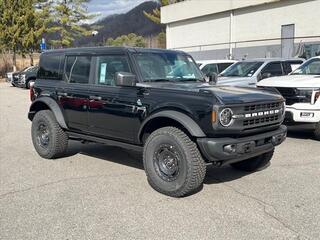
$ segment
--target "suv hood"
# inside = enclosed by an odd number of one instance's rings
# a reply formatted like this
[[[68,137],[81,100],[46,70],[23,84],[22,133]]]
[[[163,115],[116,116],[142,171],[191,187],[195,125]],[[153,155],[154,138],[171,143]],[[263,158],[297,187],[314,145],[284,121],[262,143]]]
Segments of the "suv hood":
[[[194,83],[154,83],[136,84],[142,86],[149,88],[168,89],[178,91],[185,91],[196,92],[206,94],[210,93],[215,96],[223,104],[229,105],[236,104],[263,102],[284,101],[283,97],[276,92],[268,90],[246,87],[219,86],[213,86],[207,83],[198,83],[192,82]]]
[[[277,77],[273,77],[266,79],[262,80],[256,84],[258,85],[256,86],[267,87],[278,87],[307,88],[320,88],[320,75],[288,75],[286,76]]]

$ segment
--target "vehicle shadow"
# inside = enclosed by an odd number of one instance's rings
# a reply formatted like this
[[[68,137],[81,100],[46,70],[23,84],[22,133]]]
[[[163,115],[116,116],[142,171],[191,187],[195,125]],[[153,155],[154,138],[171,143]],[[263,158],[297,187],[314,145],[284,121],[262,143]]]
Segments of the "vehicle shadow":
[[[207,168],[207,172],[204,180],[204,184],[218,184],[226,182],[230,182],[241,178],[252,173],[248,172],[246,172],[237,170],[229,166],[225,166],[220,168],[210,167]]]
[[[143,170],[142,153],[136,152],[131,150],[123,149],[118,147],[105,145],[96,143],[83,144],[79,142],[75,141],[69,141],[68,151],[66,155],[68,157],[78,154],[87,155],[85,156],[93,157],[98,159],[116,163],[131,167],[137,168],[138,169]]]
[[[78,154],[80,154],[106,161],[124,165],[129,167],[133,167],[144,171],[142,153],[117,147],[100,144],[93,143],[85,144],[75,141],[70,141],[68,149],[67,156],[72,156]],[[227,166],[221,168],[217,168],[208,166],[206,176],[204,180],[204,184],[215,184],[223,182],[227,182],[235,180],[247,175],[251,173],[236,170],[231,167]]]
[[[288,127],[287,137],[292,138],[300,139],[304,140],[308,139],[312,140],[316,140],[314,136],[313,131],[309,129],[294,127]]]

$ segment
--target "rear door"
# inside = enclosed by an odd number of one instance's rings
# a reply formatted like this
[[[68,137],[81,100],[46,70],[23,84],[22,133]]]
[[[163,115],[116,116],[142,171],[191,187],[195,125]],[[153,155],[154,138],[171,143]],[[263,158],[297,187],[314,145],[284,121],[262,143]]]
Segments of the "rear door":
[[[63,85],[57,89],[57,95],[59,99],[60,103],[64,110],[67,124],[71,130],[79,132],[88,132],[88,107],[89,95],[88,86],[90,82],[91,74],[91,66],[92,56],[66,56],[63,77],[65,81],[64,85]]]

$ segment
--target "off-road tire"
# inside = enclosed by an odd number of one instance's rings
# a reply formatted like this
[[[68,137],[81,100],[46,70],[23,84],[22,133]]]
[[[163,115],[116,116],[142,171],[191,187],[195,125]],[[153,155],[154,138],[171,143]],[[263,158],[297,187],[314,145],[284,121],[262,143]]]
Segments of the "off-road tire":
[[[255,157],[242,161],[231,164],[232,167],[238,170],[249,172],[251,172],[259,170],[268,165],[273,156],[274,150],[271,151],[266,153],[265,153],[256,157]]]
[[[193,193],[201,187],[206,173],[206,165],[196,145],[184,132],[177,128],[173,127],[163,127],[153,132],[147,139],[144,146],[143,159],[144,167],[149,184],[157,191],[166,195],[174,197],[181,197]],[[178,158],[177,165],[177,176],[169,181],[164,179],[160,172],[157,164],[158,160],[157,154],[160,147],[160,150],[162,146],[170,146],[169,148],[173,147],[174,155]]]
[[[54,159],[63,156],[67,150],[68,144],[68,136],[59,125],[53,113],[49,110],[44,110],[37,112],[32,121],[32,127],[31,131],[32,139],[33,144],[38,154],[42,157],[48,159]],[[41,146],[40,141],[38,130],[41,125],[42,128],[43,124],[47,129],[48,140],[49,139],[47,146]]]
[[[316,127],[314,131],[314,133],[315,139],[320,141],[320,123],[319,121],[316,125]]]

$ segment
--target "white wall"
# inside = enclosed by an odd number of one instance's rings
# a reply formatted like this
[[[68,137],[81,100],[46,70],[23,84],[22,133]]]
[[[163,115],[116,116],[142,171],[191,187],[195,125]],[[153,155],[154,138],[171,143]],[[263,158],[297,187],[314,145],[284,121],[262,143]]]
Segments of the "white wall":
[[[204,45],[210,43],[225,42],[229,42],[229,13],[225,12],[205,17],[188,20],[181,22],[174,23],[167,25],[167,47],[169,48],[186,47],[196,45]]]
[[[279,1],[281,0],[193,0],[189,0],[166,6],[161,8],[161,22],[165,24],[179,21],[198,17],[227,11],[261,4]],[[296,0],[289,0],[292,1]]]
[[[290,0],[272,1],[262,0],[262,2],[270,2],[266,4],[240,8],[233,10],[234,15],[233,20],[233,41],[242,41],[260,39],[281,38],[281,25],[290,24],[295,24],[295,37],[299,37],[320,35],[320,0]],[[224,4],[219,0],[192,0],[176,4],[162,8],[164,14],[162,21],[167,22],[167,48],[180,48],[186,51],[193,51],[228,48],[228,44],[203,47],[198,45],[207,45],[221,43],[228,43],[230,39],[230,11],[208,15],[200,17],[198,13],[208,13],[207,11],[215,7],[215,9],[223,9],[222,7],[226,7],[225,2],[236,4],[233,2],[249,2],[245,0],[223,0]],[[237,47],[242,47],[279,44],[281,41],[270,41],[268,42],[255,42],[238,44]],[[188,11],[190,15],[198,16],[190,19]],[[319,41],[319,39],[310,39],[310,41]],[[202,9],[204,4],[207,10]],[[252,3],[260,1],[249,1]],[[199,46],[187,48],[185,48],[190,46]],[[222,4],[220,8],[218,7],[220,3]],[[188,18],[183,21],[183,17]],[[305,38],[304,41],[309,41]]]

